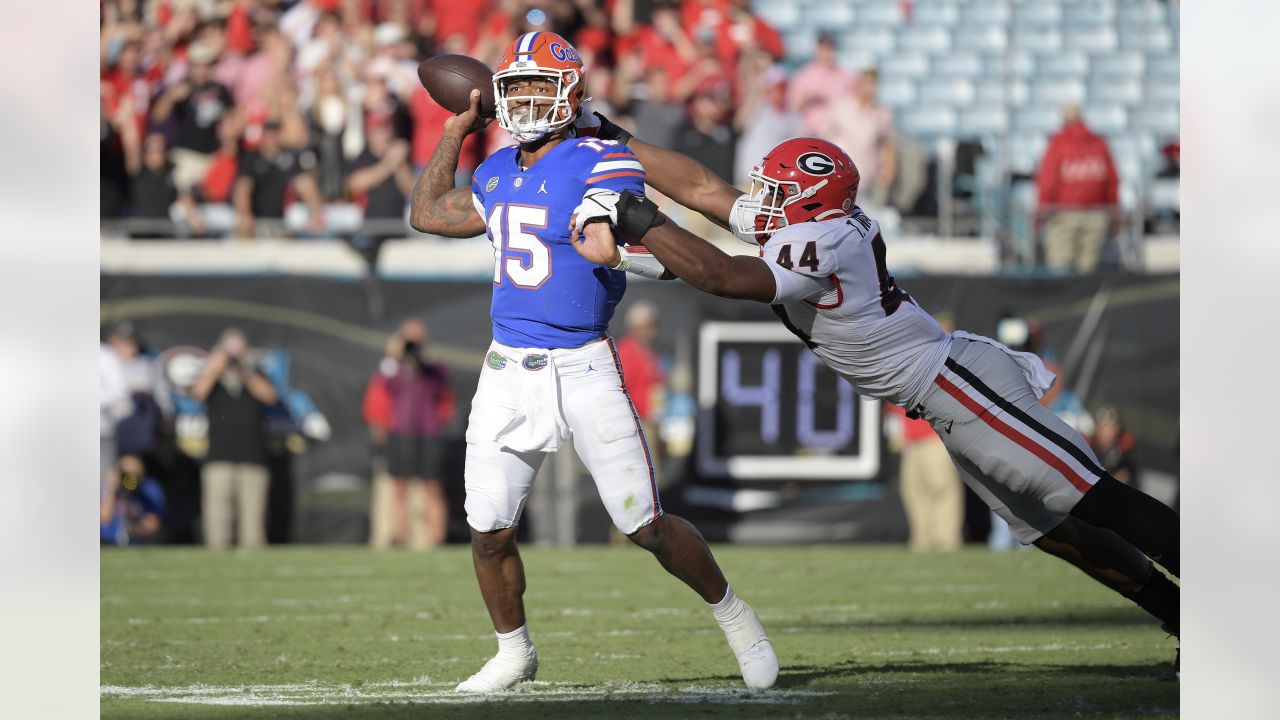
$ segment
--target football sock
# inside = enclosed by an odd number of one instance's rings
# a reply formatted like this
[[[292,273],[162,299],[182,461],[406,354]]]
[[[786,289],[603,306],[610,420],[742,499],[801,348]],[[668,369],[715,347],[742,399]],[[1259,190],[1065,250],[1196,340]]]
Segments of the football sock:
[[[530,638],[527,623],[514,630],[506,633],[496,633],[498,640],[499,649],[498,654],[509,656],[526,656],[531,652],[533,645]]]
[[[1146,582],[1130,598],[1138,605],[1164,623],[1164,630],[1178,637],[1180,612],[1179,587],[1153,566]]]
[[[1071,511],[1072,515],[1093,525],[1112,530],[1177,577],[1180,566],[1179,541],[1179,516],[1174,510],[1148,495],[1109,476],[1104,476],[1084,496]]]
[[[728,623],[732,623],[742,612],[746,605],[735,594],[731,586],[727,586],[726,594],[722,600],[714,604],[708,604],[718,622],[723,626]]]

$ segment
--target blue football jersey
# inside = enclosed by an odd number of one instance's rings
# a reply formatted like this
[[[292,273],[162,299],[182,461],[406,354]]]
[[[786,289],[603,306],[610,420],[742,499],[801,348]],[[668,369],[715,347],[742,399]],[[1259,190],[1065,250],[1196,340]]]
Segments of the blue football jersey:
[[[561,142],[527,170],[520,169],[518,147],[512,146],[496,151],[475,170],[472,186],[477,208],[483,215],[495,256],[491,310],[494,340],[513,347],[568,348],[580,346],[603,335],[626,286],[625,274],[585,261],[570,244],[569,219],[588,189],[599,187],[643,193],[644,170],[632,150],[617,142],[588,138],[572,138]]]

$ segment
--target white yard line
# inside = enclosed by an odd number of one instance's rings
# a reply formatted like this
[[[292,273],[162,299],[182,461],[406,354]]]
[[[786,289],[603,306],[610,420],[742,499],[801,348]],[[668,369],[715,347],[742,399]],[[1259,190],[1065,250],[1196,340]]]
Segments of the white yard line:
[[[364,704],[373,703],[433,704],[466,704],[496,701],[511,702],[564,702],[615,699],[654,703],[695,703],[765,705],[797,704],[835,693],[804,690],[781,690],[751,691],[740,688],[720,688],[694,685],[673,688],[659,684],[618,681],[587,687],[565,683],[530,682],[511,691],[491,696],[480,696],[454,692],[452,683],[433,682],[426,676],[413,680],[369,683],[362,685],[313,683],[268,685],[156,687],[102,686],[99,693],[104,698],[139,699],[151,702],[214,705],[258,706]]]

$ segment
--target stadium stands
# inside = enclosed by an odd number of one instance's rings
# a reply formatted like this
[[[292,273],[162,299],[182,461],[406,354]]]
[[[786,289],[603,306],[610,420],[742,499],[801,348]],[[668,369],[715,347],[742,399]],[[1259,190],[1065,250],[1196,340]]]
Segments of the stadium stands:
[[[1006,166],[1016,175],[1031,175],[1048,138],[1061,124],[1060,113],[1063,103],[1080,103],[1087,122],[1110,142],[1122,182],[1122,195],[1130,205],[1143,197],[1148,206],[1176,204],[1176,180],[1157,189],[1151,178],[1159,164],[1158,147],[1179,137],[1177,11],[1155,0],[919,0],[908,4],[893,0],[771,0],[754,4],[766,19],[776,20],[789,40],[815,36],[818,30],[847,31],[840,39],[841,61],[852,71],[871,64],[881,71],[881,101],[894,111],[900,131],[914,136],[935,152],[964,139],[977,139],[994,154],[1008,131]],[[813,40],[788,44],[788,64],[807,62]]]
[[[785,47],[783,66],[794,71],[814,56],[819,31],[833,35],[839,63],[852,72],[872,65],[880,70],[880,102],[892,111],[899,131],[911,137],[930,164],[929,177],[955,163],[943,155],[971,140],[983,145],[978,164],[992,166],[970,177],[978,185],[965,191],[1002,195],[978,201],[985,208],[1016,206],[1025,193],[1011,193],[1010,183],[1024,182],[1033,174],[1049,136],[1059,128],[1062,104],[1079,103],[1090,126],[1109,140],[1120,173],[1124,197],[1148,207],[1176,202],[1177,193],[1153,188],[1154,175],[1161,165],[1158,149],[1179,136],[1179,29],[1176,3],[1141,0],[754,0],[751,10],[780,33]],[[128,210],[105,219],[104,232],[117,235],[119,226],[159,235],[191,235],[176,207],[172,219],[130,217]],[[371,231],[351,202],[358,199],[340,192],[328,194],[327,227],[330,235]],[[234,234],[237,221],[224,195],[203,207],[205,228],[212,234]],[[290,210],[282,227],[305,235],[307,216],[300,206]],[[627,100],[644,94],[610,91],[611,109],[624,115]],[[172,78],[143,76],[152,93],[172,82]],[[950,206],[940,200],[917,204],[916,215]],[[302,98],[308,106],[313,80],[300,71]],[[352,34],[348,52],[370,51]],[[431,146],[415,141],[415,167],[426,161],[418,146]],[[363,110],[353,104],[347,115],[359,118]],[[945,192],[947,178],[938,176],[938,192]],[[412,125],[438,122],[413,116]],[[298,123],[315,123],[310,111]],[[299,58],[316,47],[296,48]],[[897,208],[910,217],[911,206]]]

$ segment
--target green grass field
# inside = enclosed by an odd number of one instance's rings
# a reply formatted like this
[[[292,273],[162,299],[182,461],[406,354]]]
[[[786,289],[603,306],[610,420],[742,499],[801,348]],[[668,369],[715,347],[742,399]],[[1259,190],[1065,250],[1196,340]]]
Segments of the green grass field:
[[[1143,612],[1063,563],[1038,552],[913,554],[899,548],[855,546],[714,548],[736,591],[758,609],[783,665],[777,687],[753,694],[744,689],[731,653],[705,604],[635,548],[523,549],[529,584],[526,602],[541,661],[538,681],[494,699],[454,695],[453,685],[479,668],[497,647],[463,546],[425,554],[316,547],[219,554],[196,549],[104,551],[101,557],[101,710],[106,718],[586,718],[1088,718],[1177,717],[1180,691],[1170,668],[1176,644]]]

